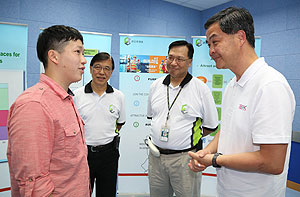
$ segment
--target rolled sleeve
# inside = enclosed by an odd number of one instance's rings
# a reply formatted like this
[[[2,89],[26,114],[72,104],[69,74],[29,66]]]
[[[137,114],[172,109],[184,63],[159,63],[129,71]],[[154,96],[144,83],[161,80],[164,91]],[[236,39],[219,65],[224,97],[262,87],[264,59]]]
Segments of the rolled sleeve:
[[[25,104],[17,104],[12,106],[8,122],[8,149],[7,156],[10,168],[12,192],[12,196],[49,196],[54,189],[54,185],[49,174],[50,163],[53,143],[53,125],[50,117],[39,102],[29,102]]]

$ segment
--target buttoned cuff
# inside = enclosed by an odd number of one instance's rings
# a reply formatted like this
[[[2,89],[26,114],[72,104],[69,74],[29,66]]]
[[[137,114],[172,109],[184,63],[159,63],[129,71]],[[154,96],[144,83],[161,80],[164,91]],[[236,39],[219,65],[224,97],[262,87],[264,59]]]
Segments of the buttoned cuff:
[[[36,178],[34,177],[29,177],[24,181],[20,181],[19,184],[20,192],[21,196],[27,197],[36,196],[48,196],[51,194],[54,189],[54,185],[49,175],[47,175],[45,176]]]

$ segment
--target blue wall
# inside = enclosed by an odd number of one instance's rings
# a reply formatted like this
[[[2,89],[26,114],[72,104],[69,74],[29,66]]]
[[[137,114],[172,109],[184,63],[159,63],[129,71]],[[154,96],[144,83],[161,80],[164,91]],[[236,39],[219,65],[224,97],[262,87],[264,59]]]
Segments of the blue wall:
[[[300,172],[299,168],[300,160],[299,154],[300,150],[300,143],[296,142],[292,142],[291,150],[290,161],[289,169],[288,180],[292,181],[296,183],[300,184]]]
[[[119,62],[119,33],[151,34],[158,35],[185,36],[188,41],[192,41],[191,36],[195,36],[200,35],[200,30],[201,12],[159,0],[53,0],[49,1],[43,0],[0,0],[0,21],[5,22],[28,24],[29,34],[28,42],[27,75],[28,83],[27,81],[28,88],[39,81],[39,61],[36,55],[36,42],[41,28],[45,28],[55,24],[63,24],[75,27],[79,30],[112,34],[112,55],[116,61],[114,62]],[[110,81],[113,86],[118,88],[119,84],[119,66],[118,64]]]
[[[206,34],[203,25],[209,17],[224,8],[231,6],[235,6],[247,8],[251,13],[253,15],[255,27],[255,36],[261,36],[262,40],[261,49],[261,56],[264,57],[269,65],[281,72],[288,80],[294,92],[297,104],[295,118],[293,124],[293,131],[300,131],[300,52],[300,0],[244,0],[237,0],[209,9],[202,12],[201,30],[201,34]]]

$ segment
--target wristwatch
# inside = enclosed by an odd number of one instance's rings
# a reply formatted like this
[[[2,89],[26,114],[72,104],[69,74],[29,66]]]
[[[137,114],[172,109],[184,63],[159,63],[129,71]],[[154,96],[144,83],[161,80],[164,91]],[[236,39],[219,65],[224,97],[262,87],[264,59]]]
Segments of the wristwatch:
[[[215,153],[212,159],[212,166],[216,168],[220,168],[221,166],[217,164],[216,160],[219,155],[222,155],[222,153]]]

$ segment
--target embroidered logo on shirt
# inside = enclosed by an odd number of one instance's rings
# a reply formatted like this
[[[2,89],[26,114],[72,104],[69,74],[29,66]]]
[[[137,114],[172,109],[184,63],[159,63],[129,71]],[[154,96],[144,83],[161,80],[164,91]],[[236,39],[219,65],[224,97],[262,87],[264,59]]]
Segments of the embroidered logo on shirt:
[[[114,108],[113,105],[109,105],[109,110],[112,114],[113,113],[116,111],[112,108]]]
[[[182,113],[184,114],[188,113],[187,108],[187,104],[183,104],[185,105],[182,105],[181,110]]]
[[[247,105],[244,105],[240,104],[239,106],[239,110],[240,109],[244,111],[248,110],[247,109]]]

